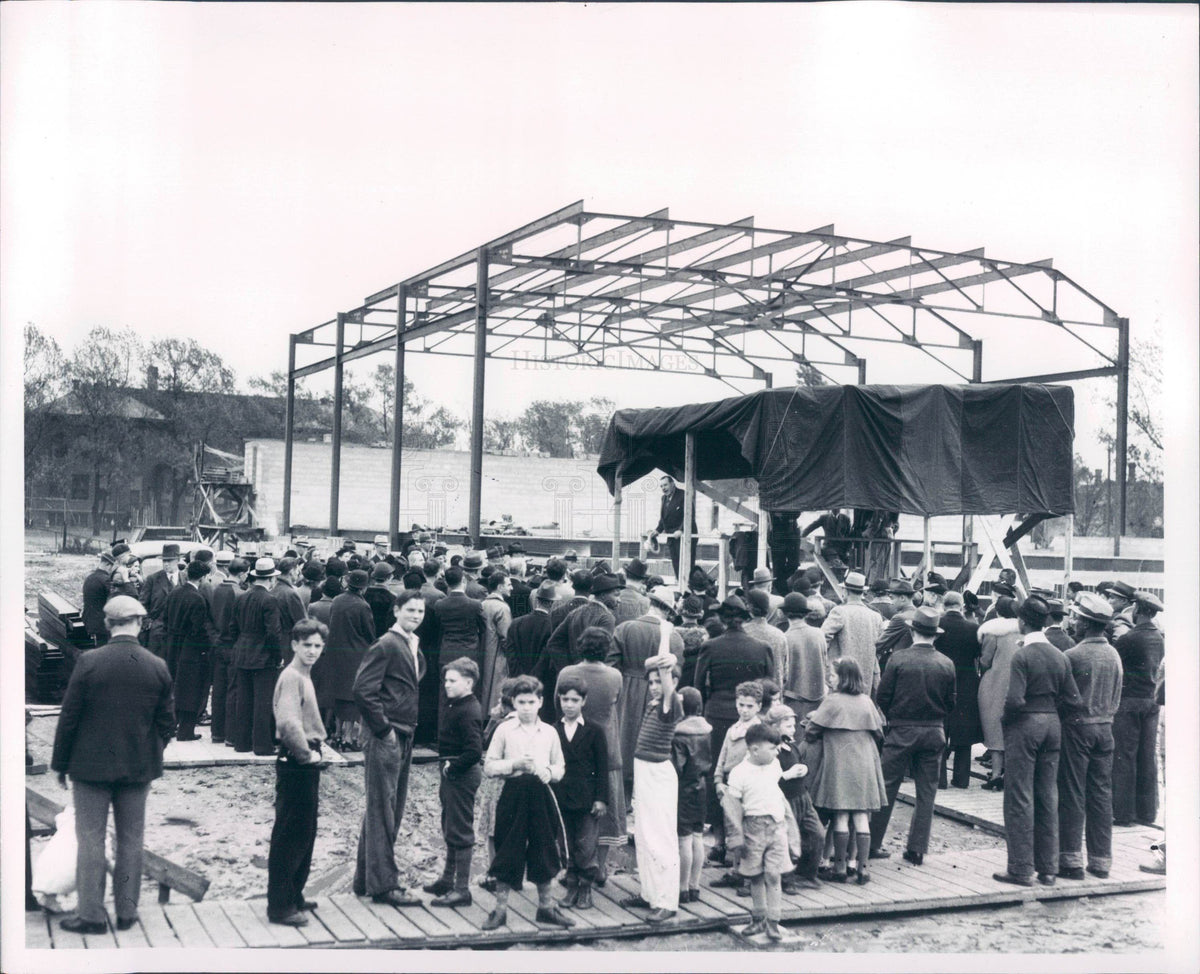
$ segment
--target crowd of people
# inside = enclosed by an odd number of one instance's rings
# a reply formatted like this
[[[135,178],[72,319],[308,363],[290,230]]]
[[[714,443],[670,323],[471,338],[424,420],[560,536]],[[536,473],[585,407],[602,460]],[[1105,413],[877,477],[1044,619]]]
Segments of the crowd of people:
[[[70,677],[51,767],[72,777],[79,843],[79,912],[62,925],[85,933],[105,930],[103,836],[110,803],[117,826],[116,916],[121,930],[136,921],[145,800],[168,739],[196,740],[198,725],[234,751],[276,756],[276,812],[268,863],[268,919],[303,926],[315,904],[304,897],[317,829],[318,782],[330,749],[364,752],[365,802],[352,891],[398,907],[422,902],[402,881],[396,858],[417,729],[430,722],[437,748],[445,859],[442,874],[422,887],[436,908],[468,905],[473,849],[486,847],[486,886],[496,897],[484,929],[506,925],[509,894],[527,880],[537,886],[537,921],[569,928],[608,879],[610,850],[627,843],[631,808],[640,891],[620,902],[657,925],[700,896],[704,866],[723,870],[707,885],[731,887],[752,900],[750,933],[780,940],[781,894],[832,882],[870,882],[870,861],[890,855],[882,846],[902,780],[912,777],[917,799],[902,858],[918,868],[929,848],[936,790],[971,786],[971,747],[984,742],[991,774],[981,787],[1002,790],[1009,862],[997,881],[1022,885],[1108,875],[1113,827],[1158,817],[1156,725],[1163,700],[1161,600],[1119,581],[1059,598],[1041,589],[1016,599],[1015,580],[1001,575],[986,613],[974,593],[950,591],[942,575],[876,580],[846,570],[836,592],[818,568],[798,569],[784,580],[761,566],[722,601],[700,568],[678,592],[637,558],[621,566],[556,557],[533,570],[520,543],[452,556],[430,536],[418,535],[400,551],[359,552],[351,541],[326,559],[289,549],[279,561],[199,548],[186,560],[168,543],[159,562],[131,572],[128,546],[116,544],[84,584],[84,619],[98,647],[83,654]]]

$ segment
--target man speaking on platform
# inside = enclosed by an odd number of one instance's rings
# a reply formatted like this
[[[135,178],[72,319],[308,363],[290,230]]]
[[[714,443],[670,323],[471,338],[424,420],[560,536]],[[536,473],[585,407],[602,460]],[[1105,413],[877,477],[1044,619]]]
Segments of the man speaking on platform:
[[[671,476],[663,475],[660,479],[662,499],[658,524],[650,535],[651,539],[663,534],[668,535],[669,554],[677,580],[679,576],[680,540],[682,536],[683,521],[684,491],[680,490]],[[695,518],[693,513],[691,527],[691,566],[695,565],[697,543]]]

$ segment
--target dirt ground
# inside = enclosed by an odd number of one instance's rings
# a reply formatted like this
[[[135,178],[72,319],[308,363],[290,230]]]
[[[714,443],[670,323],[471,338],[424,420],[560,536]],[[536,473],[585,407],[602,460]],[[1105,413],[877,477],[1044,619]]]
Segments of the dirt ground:
[[[1162,949],[1165,892],[1156,892],[897,918],[808,924],[793,929],[799,938],[779,949],[809,952],[983,952],[1074,953],[1100,950],[1127,953]],[[147,809],[146,846],[167,858],[203,873],[211,882],[208,897],[218,899],[266,896],[266,858],[273,819],[274,770],[272,765],[169,770],[152,787]],[[319,829],[309,893],[348,893],[364,799],[362,767],[331,768],[322,774]],[[397,859],[407,883],[416,886],[437,876],[443,848],[438,830],[439,814],[434,766],[413,767],[402,841],[397,846]],[[93,557],[49,554],[44,543],[26,543],[26,607],[35,610],[38,590],[52,589],[77,604],[83,578],[96,561]],[[745,944],[732,934],[716,932],[651,938],[610,940],[543,949],[715,951],[745,949]],[[940,817],[935,822],[930,852],[998,847],[1001,839]],[[36,717],[27,729],[27,744],[35,761],[48,763],[57,717]],[[899,856],[910,819],[910,807],[897,804],[885,845]],[[70,798],[51,774],[29,778],[29,784],[63,804]],[[617,868],[632,869],[629,855],[610,860]],[[149,882],[143,894],[152,903],[157,891]],[[483,853],[477,849],[475,872],[483,872]],[[35,840],[35,856],[43,843]]]

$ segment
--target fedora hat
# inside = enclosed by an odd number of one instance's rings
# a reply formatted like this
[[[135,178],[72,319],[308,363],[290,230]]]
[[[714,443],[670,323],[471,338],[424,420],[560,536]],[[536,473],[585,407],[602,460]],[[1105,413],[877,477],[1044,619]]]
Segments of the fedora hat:
[[[256,559],[254,568],[250,573],[251,578],[262,579],[277,577],[280,573],[277,569],[274,559],[267,557]]]
[[[764,567],[759,567],[754,570],[751,582],[752,585],[758,585],[773,582],[773,575],[771,569]]]
[[[1005,582],[998,581],[991,584],[991,591],[994,596],[1006,596],[1011,598],[1015,598],[1016,594],[1015,588],[1011,585]]]
[[[866,584],[865,576],[861,573],[856,571],[852,571],[846,574],[843,584],[848,591],[860,592],[864,591]]]
[[[537,601],[548,602],[554,602],[558,600],[558,585],[551,580],[547,579],[541,582],[536,592],[535,597]]]
[[[618,589],[622,587],[618,577],[612,574],[603,574],[593,579],[592,584],[592,594],[597,595]]]
[[[1117,581],[1108,586],[1105,594],[1111,595],[1115,595],[1128,601],[1134,601],[1138,592],[1133,587],[1133,586],[1123,581]]]
[[[496,545],[487,549],[486,555],[489,560],[498,560],[503,558],[505,553],[502,547],[498,545]]]
[[[373,568],[371,574],[372,581],[384,581],[391,578],[393,574],[393,568],[387,561],[379,561]]]
[[[928,636],[941,635],[944,631],[939,625],[941,615],[937,610],[931,607],[920,607],[908,622],[911,629],[917,633]]]
[[[723,614],[734,614],[741,618],[746,619],[750,617],[749,609],[744,601],[736,595],[730,595],[720,604],[720,612]]]
[[[468,570],[477,570],[482,568],[484,561],[483,556],[477,551],[471,551],[464,556],[462,567]]]
[[[890,594],[914,595],[914,590],[912,584],[904,579],[894,579],[890,581],[887,591]]]
[[[180,553],[180,545],[177,543],[167,543],[163,545],[161,556],[165,561],[171,558],[179,559]],[[116,549],[120,547],[119,545],[114,548],[114,554],[119,554]],[[125,550],[128,550],[128,546],[125,546]]]
[[[648,571],[648,566],[640,558],[635,558],[628,563],[625,568],[625,572],[626,578],[638,581],[643,580],[647,577]]]
[[[925,590],[934,592],[940,594],[946,594],[947,588],[945,578],[940,574],[932,571],[928,573],[924,586]]]
[[[1113,613],[1111,605],[1100,595],[1086,591],[1079,593],[1073,606],[1075,613],[1089,620],[1106,624],[1112,619]]]

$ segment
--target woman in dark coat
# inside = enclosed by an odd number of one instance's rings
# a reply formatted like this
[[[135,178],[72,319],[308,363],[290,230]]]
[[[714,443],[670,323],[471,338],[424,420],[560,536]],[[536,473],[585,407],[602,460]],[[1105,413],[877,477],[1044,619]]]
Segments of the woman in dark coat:
[[[954,662],[956,677],[956,705],[946,718],[945,725],[948,747],[942,758],[939,787],[946,788],[947,765],[950,752],[954,753],[953,787],[965,789],[969,786],[972,745],[984,740],[978,700],[981,646],[977,637],[978,624],[965,618],[963,612],[963,596],[951,590],[944,598],[944,613],[940,625],[945,632],[935,640],[935,648]]]

